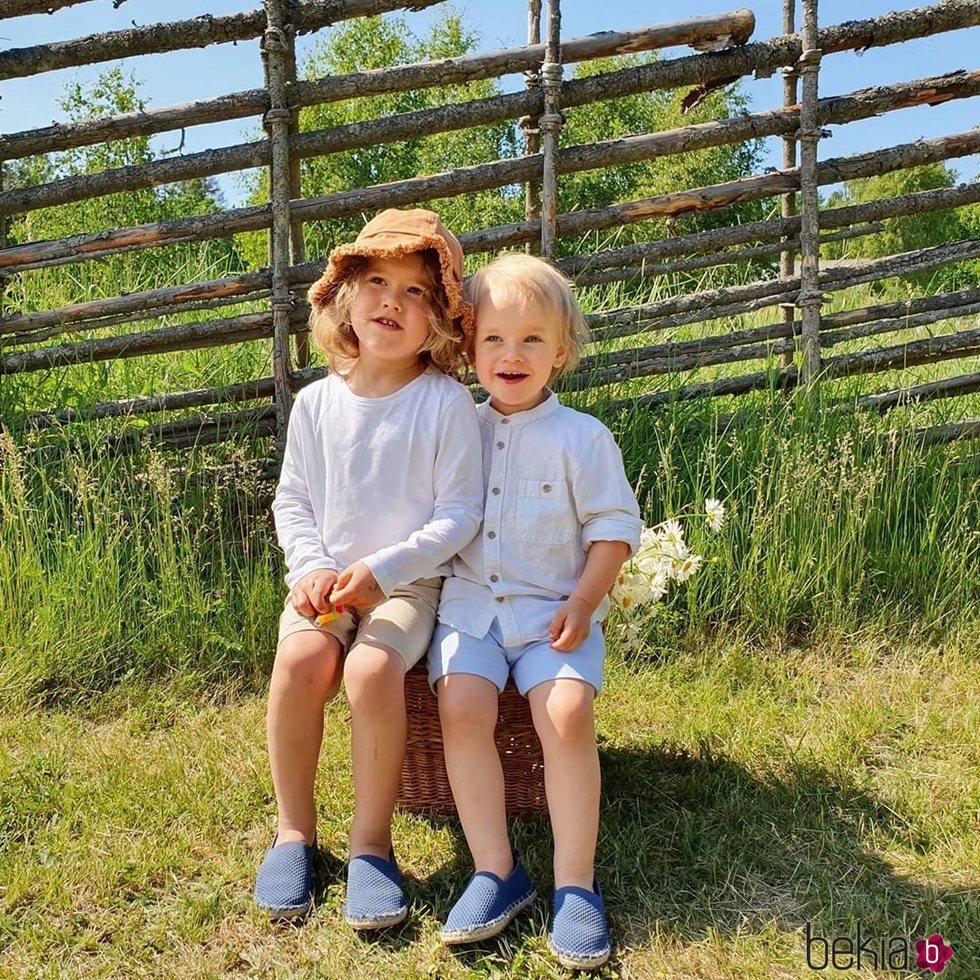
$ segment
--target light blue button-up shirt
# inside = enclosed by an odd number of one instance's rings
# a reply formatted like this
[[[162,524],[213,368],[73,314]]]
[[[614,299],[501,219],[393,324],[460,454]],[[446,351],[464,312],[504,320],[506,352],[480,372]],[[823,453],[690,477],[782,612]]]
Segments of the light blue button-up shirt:
[[[631,555],[638,549],[642,525],[637,502],[625,474],[621,454],[609,430],[593,417],[563,406],[551,392],[545,402],[533,409],[505,417],[485,402],[478,407],[486,486],[484,518],[479,535],[455,558],[452,577],[445,580],[439,610],[439,621],[478,638],[485,636],[496,616],[507,647],[548,638],[548,625],[562,602],[567,599],[583,573],[588,549],[594,541],[621,541],[628,544]],[[609,610],[608,598],[603,598],[592,619],[599,622]]]

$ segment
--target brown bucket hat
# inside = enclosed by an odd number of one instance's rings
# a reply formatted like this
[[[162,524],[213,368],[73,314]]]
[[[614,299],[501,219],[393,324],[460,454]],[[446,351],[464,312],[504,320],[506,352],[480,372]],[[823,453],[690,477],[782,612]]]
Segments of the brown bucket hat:
[[[463,252],[458,240],[443,224],[436,213],[423,209],[400,210],[391,208],[381,212],[363,226],[354,242],[335,247],[330,254],[323,274],[311,287],[308,293],[309,302],[315,310],[320,310],[331,302],[341,284],[352,276],[354,259],[366,257],[396,258],[407,253],[431,249],[437,253],[441,274],[441,284],[446,296],[448,314],[465,336],[472,334],[474,316],[472,306],[463,299]]]

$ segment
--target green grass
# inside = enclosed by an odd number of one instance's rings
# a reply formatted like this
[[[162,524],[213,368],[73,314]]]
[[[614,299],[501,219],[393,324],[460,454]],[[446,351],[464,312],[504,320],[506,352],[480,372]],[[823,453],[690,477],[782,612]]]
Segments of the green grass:
[[[687,646],[722,635],[757,641],[819,639],[848,632],[942,640],[975,634],[980,616],[980,458],[973,443],[927,448],[893,428],[892,417],[831,411],[821,404],[775,395],[753,399],[758,414],[730,432],[719,428],[716,405],[677,404],[655,413],[635,409],[603,415],[619,436],[630,479],[636,486],[650,525],[716,497],[725,501],[730,517],[717,537],[695,522],[691,544],[714,564],[672,597],[647,637],[654,646]],[[267,668],[282,594],[282,562],[266,509],[272,486],[260,482],[247,445],[181,456],[150,452],[115,460],[41,439],[39,446],[6,434],[0,445],[0,703],[77,701],[128,678],[157,681],[179,673],[205,685],[258,676]],[[234,475],[197,480],[192,476],[211,462],[234,463]],[[935,408],[908,409],[908,418],[925,423]],[[187,464],[190,479],[173,475],[177,464]]]
[[[858,919],[866,935],[916,938],[938,932],[957,950],[947,976],[967,978],[980,974],[980,853],[977,830],[980,817],[980,688],[970,647],[890,645],[880,639],[796,648],[723,643],[663,658],[656,666],[627,664],[614,654],[598,710],[604,789],[598,865],[611,917],[616,952],[605,977],[806,978],[804,925],[825,936],[852,934]],[[435,931],[468,874],[465,847],[456,821],[397,814],[393,833],[414,909],[407,926],[373,942],[358,939],[341,924],[342,871],[352,804],[346,709],[341,701],[328,707],[318,795],[322,857],[317,908],[303,928],[270,926],[251,905],[250,891],[275,818],[264,742],[262,693],[202,695],[180,680],[166,685],[123,685],[79,708],[9,710],[0,721],[0,977],[561,977],[545,944],[550,889],[550,834],[543,818],[518,823],[514,836],[543,897],[499,939],[456,954],[440,948]],[[914,969],[906,973],[865,970],[861,977],[920,976]]]
[[[974,661],[980,617],[980,453],[975,442],[927,449],[910,436],[917,427],[978,414],[979,395],[878,414],[838,409],[834,402],[858,393],[977,370],[977,357],[825,385],[818,400],[767,392],[645,410],[612,406],[627,395],[675,387],[681,379],[664,376],[567,397],[599,414],[615,431],[649,524],[721,497],[729,516],[719,536],[693,521],[689,541],[710,563],[645,625],[642,652],[619,651],[612,621],[609,685],[599,707],[605,786],[599,860],[618,950],[606,977],[806,978],[804,925],[825,936],[864,933],[917,938],[938,931],[957,949],[948,976],[980,976],[978,685]],[[147,450],[116,460],[76,444],[77,436],[142,429],[146,421],[127,419],[42,432],[0,431],[0,950],[0,977],[561,977],[546,950],[547,898],[499,941],[456,956],[439,947],[435,930],[466,877],[465,847],[456,823],[398,815],[395,838],[415,906],[409,925],[375,944],[356,940],[341,925],[342,868],[352,804],[344,707],[329,708],[320,784],[321,893],[315,915],[303,929],[273,929],[253,910],[248,894],[275,817],[263,735],[264,693],[283,593],[281,559],[267,514],[271,486],[259,480],[257,460],[272,453],[268,439],[171,454]],[[240,381],[267,373],[268,343],[141,358],[4,380],[0,410],[8,420],[21,411]],[[517,844],[547,896],[551,846],[544,821],[520,824]],[[772,310],[646,336],[653,344],[774,322]],[[897,299],[893,283],[887,296],[865,287],[833,298],[837,309]],[[704,381],[774,365],[771,359],[700,370],[685,381]],[[588,294],[590,308],[610,307],[631,294],[625,289]],[[926,334],[921,330],[881,338],[883,344]],[[743,415],[733,429],[721,424],[734,411]]]

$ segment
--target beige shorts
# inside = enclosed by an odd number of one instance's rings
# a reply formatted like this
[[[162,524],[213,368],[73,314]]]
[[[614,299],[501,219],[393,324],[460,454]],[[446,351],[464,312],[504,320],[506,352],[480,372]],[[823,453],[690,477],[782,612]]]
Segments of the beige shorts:
[[[287,596],[279,624],[278,644],[295,633],[307,631],[323,631],[337,638],[345,655],[357,643],[373,643],[396,652],[406,662],[406,670],[412,667],[426,654],[433,630],[442,583],[439,577],[417,581],[398,588],[361,616],[349,609],[340,618],[319,627],[310,619],[298,613]]]

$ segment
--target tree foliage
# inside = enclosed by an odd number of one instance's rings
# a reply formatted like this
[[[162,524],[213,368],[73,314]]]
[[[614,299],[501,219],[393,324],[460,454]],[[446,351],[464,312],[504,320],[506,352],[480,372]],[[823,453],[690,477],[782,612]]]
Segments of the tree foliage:
[[[833,258],[878,258],[904,252],[915,251],[980,235],[980,205],[971,205],[961,208],[893,218],[883,222],[885,231],[827,246],[827,255]],[[954,186],[957,182],[957,174],[944,161],[867,178],[850,181],[828,198],[828,206],[839,207]],[[934,291],[951,291],[975,285],[980,275],[980,262],[970,261],[953,264],[941,269],[902,277],[919,288],[929,287]]]
[[[5,300],[17,310],[39,309],[207,277],[214,268],[222,272],[241,265],[230,242],[217,241],[170,246],[165,252],[140,252],[111,256],[99,261],[27,273],[14,278]],[[47,240],[213,212],[220,207],[220,198],[212,180],[195,180],[153,188],[139,189],[46,208],[13,217],[7,230],[10,243]],[[49,181],[152,161],[156,155],[148,137],[138,137],[81,147],[23,160],[5,172],[5,181],[10,187],[35,185]],[[104,72],[89,87],[76,82],[69,84],[58,104],[69,122],[144,110],[147,104],[138,94],[138,81],[117,67]]]
[[[421,135],[415,139],[304,160],[301,164],[302,195],[310,197],[437,173],[524,153],[521,128],[513,121],[464,131]],[[751,173],[760,161],[760,144],[756,141],[636,164],[561,176],[559,182],[559,212],[581,210],[732,179]],[[339,25],[325,34],[302,66],[302,75],[309,79],[408,62],[466,55],[476,50],[479,38],[455,12],[437,21],[424,38],[412,33],[403,17],[389,16],[359,19]],[[688,123],[726,117],[745,109],[746,100],[737,86],[711,95],[690,116],[681,117],[679,96],[672,92],[651,92],[566,110],[561,142],[562,147],[671,128]],[[500,81],[492,79],[450,86],[355,99],[302,109],[299,129],[306,132],[500,94]],[[458,233],[523,220],[524,186],[511,186],[427,203]],[[365,216],[309,223],[305,232],[309,256],[322,257],[337,244],[355,237]],[[691,230],[760,217],[763,205],[749,204],[714,214],[683,219]],[[576,66],[576,77],[634,66],[656,58],[655,54],[604,59]],[[666,235],[663,220],[623,229],[615,234],[616,241],[630,241]],[[248,203],[259,204],[268,200],[268,178],[264,172],[248,179]],[[266,265],[266,236],[253,235],[244,248],[250,265]],[[560,243],[563,254],[598,248],[610,235],[594,235]]]

